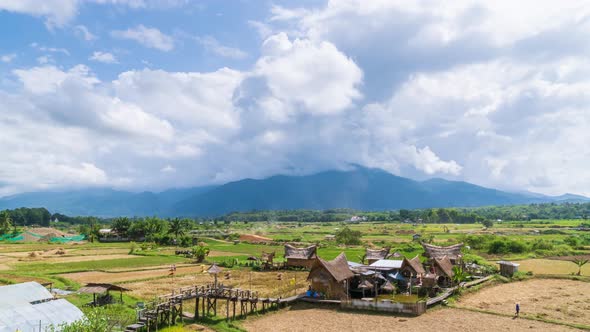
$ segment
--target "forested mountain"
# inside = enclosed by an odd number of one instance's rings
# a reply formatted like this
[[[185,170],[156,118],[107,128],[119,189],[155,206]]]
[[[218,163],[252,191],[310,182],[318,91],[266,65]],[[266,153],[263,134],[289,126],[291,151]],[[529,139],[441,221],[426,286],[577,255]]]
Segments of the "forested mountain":
[[[304,176],[287,176],[281,175],[259,180],[247,179],[229,183],[216,187],[203,187],[184,189],[175,189],[157,193],[148,192],[136,193],[106,189],[93,189],[62,192],[41,192],[16,195],[0,199],[0,209],[24,207],[44,207],[52,211],[69,215],[120,216],[216,216],[235,211],[268,210],[287,210],[306,209],[319,210],[345,208],[366,211],[430,208],[439,207],[466,207],[570,201],[580,202],[589,200],[583,196],[567,195],[552,197],[528,193],[512,193],[486,188],[468,183],[438,179],[423,181],[417,181],[393,175],[382,170],[357,167],[350,171],[330,171]]]

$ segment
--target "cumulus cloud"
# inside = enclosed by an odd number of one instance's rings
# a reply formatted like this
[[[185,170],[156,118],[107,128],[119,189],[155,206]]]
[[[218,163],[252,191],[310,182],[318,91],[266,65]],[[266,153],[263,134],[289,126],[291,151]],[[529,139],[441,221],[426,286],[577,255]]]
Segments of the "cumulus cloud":
[[[115,56],[111,53],[107,52],[95,51],[89,58],[89,60],[100,62],[108,64],[113,64],[118,63],[118,62]]]
[[[146,47],[160,50],[165,52],[170,51],[174,48],[174,39],[158,30],[157,28],[150,28],[140,24],[134,28],[130,28],[126,30],[115,30],[111,32],[111,35],[116,38],[133,40],[141,44]]]
[[[313,8],[273,7],[268,21],[249,24],[261,31],[260,56],[246,69],[223,68],[207,72],[171,72],[156,69],[126,70],[110,81],[101,81],[89,68],[82,65],[65,68],[47,65],[12,71],[21,88],[9,93],[0,91],[0,108],[15,111],[0,113],[0,130],[9,138],[1,141],[0,182],[7,184],[0,193],[21,191],[27,188],[94,185],[153,188],[217,183],[249,177],[263,177],[279,173],[302,174],[356,164],[382,168],[400,175],[420,178],[438,176],[496,187],[556,194],[568,191],[589,195],[590,178],[584,167],[590,160],[583,147],[590,139],[589,97],[590,75],[586,38],[590,33],[587,2],[571,1],[566,4],[498,1],[491,2],[459,1],[442,4],[430,2],[338,0]],[[140,25],[133,29],[113,32],[113,36],[135,40],[149,47],[169,51],[175,47],[174,40],[155,29]],[[125,5],[147,8],[147,1]],[[218,49],[221,53],[231,57],[232,50]],[[207,44],[214,50],[220,42]]]

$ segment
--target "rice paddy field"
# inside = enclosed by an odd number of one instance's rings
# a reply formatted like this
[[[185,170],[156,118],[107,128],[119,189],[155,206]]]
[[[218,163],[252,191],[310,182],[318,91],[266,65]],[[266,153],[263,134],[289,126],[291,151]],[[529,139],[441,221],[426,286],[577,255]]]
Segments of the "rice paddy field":
[[[344,251],[349,261],[360,262],[367,246],[381,247],[388,246],[409,258],[422,254],[421,245],[411,240],[416,233],[438,245],[457,243],[472,235],[495,235],[501,238],[529,242],[541,240],[553,242],[559,249],[566,237],[579,236],[583,233],[573,229],[581,222],[569,219],[549,222],[510,222],[498,223],[488,230],[477,224],[435,224],[419,225],[375,222],[344,225],[340,223],[277,223],[255,222],[219,226],[229,232],[261,236],[273,240],[266,244],[238,242],[209,238],[198,238],[210,248],[210,253],[205,262],[197,264],[193,259],[175,255],[176,247],[161,247],[144,250],[136,249],[131,253],[131,243],[76,243],[64,244],[0,242],[0,285],[29,281],[52,282],[55,288],[73,290],[92,282],[117,284],[131,290],[124,295],[126,309],[132,313],[137,302],[144,302],[182,287],[210,283],[214,278],[204,271],[213,262],[228,266],[219,280],[227,285],[258,291],[261,296],[286,297],[307,289],[307,271],[255,271],[246,266],[248,257],[259,256],[264,252],[276,252],[276,261],[283,261],[283,240],[304,244],[319,243],[318,256],[329,260]],[[214,320],[209,323],[209,328],[225,331],[338,331],[362,329],[400,331],[407,330],[409,326],[417,330],[439,326],[438,331],[491,331],[501,329],[509,331],[535,330],[542,331],[566,331],[576,329],[571,324],[590,327],[590,285],[587,281],[590,274],[590,263],[581,269],[581,281],[533,278],[544,276],[572,277],[579,268],[566,257],[557,257],[554,252],[535,252],[499,255],[492,255],[480,250],[466,249],[466,254],[491,264],[500,259],[517,260],[521,272],[531,272],[533,279],[488,287],[461,297],[452,307],[439,308],[416,318],[363,314],[299,305],[272,314],[250,318],[231,326]],[[356,246],[343,246],[326,239],[326,235],[333,235],[344,226],[361,232],[363,244]],[[80,307],[91,299],[91,295],[73,294],[67,298]],[[523,306],[523,319],[513,320],[511,316],[515,300]],[[578,247],[575,254],[590,255],[590,248]],[[172,276],[169,270],[171,265],[176,265],[176,273]],[[184,331],[196,330],[194,325]],[[190,303],[186,309],[191,312]],[[225,315],[222,307],[220,315]]]

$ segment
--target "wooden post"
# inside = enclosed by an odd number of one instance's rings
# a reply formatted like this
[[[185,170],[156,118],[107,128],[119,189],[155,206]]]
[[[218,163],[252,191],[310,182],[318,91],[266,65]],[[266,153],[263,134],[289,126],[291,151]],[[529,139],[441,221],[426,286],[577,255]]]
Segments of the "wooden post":
[[[229,304],[231,296],[227,298],[226,305],[226,320],[229,321]]]
[[[198,292],[195,298],[195,308],[194,321],[196,322],[198,318],[199,314],[199,297]]]

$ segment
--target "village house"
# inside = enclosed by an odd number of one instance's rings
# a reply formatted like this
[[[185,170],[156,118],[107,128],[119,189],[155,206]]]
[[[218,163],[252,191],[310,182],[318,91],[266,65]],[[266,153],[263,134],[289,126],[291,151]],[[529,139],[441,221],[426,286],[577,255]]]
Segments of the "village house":
[[[350,285],[350,281],[354,276],[353,272],[350,269],[345,254],[343,252],[333,260],[329,261],[319,258],[315,260],[308,277],[308,281],[310,281],[312,289],[316,292],[323,294],[324,298],[329,299],[334,299],[343,300],[348,298],[348,292]]]
[[[285,244],[284,249],[284,256],[287,261],[285,266],[292,267],[311,268],[315,261],[317,257],[317,246],[313,245],[308,247],[302,248],[298,248],[293,246],[289,244]]]

